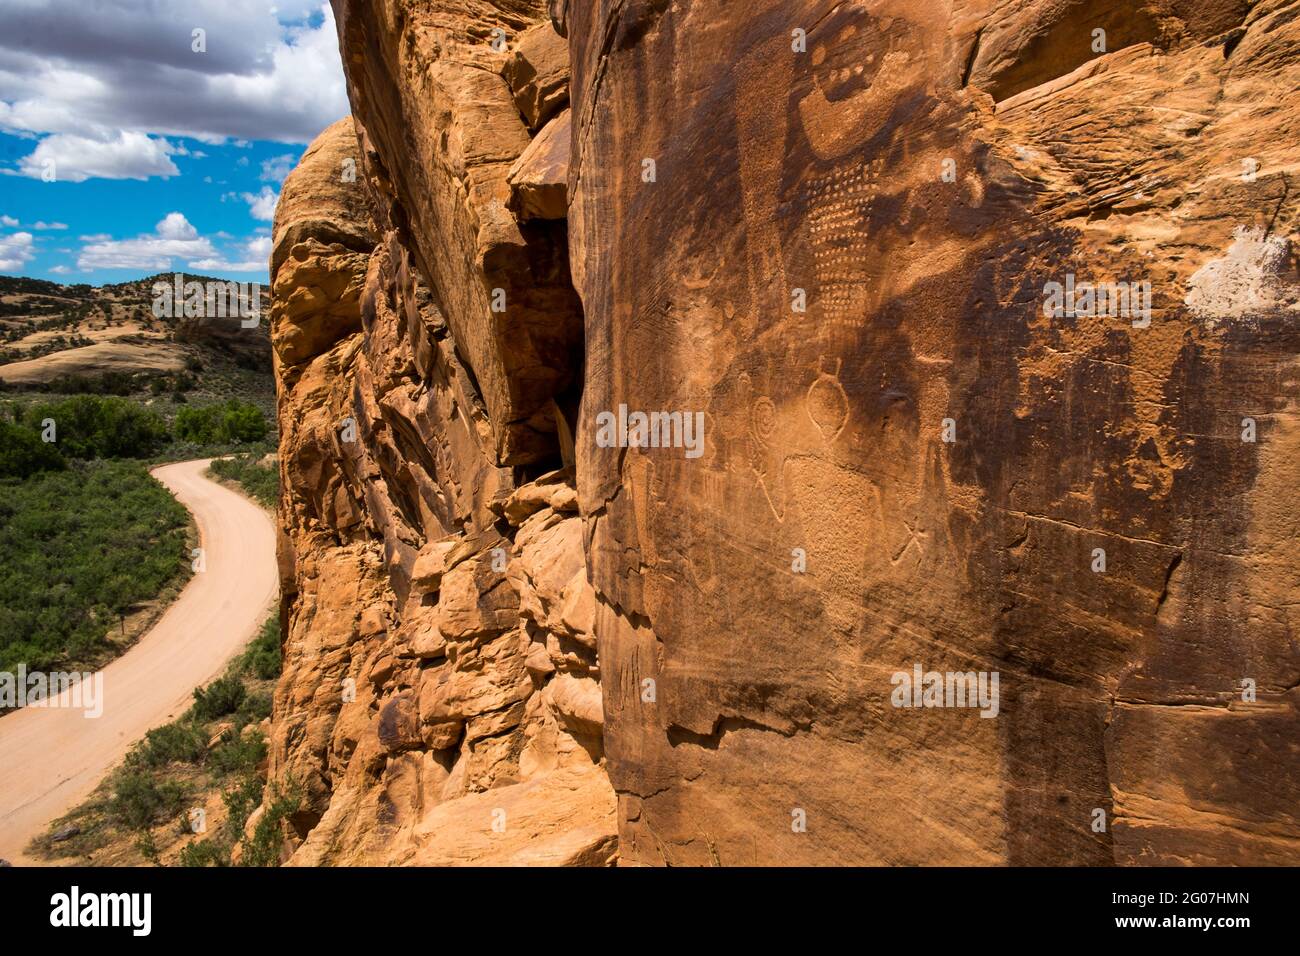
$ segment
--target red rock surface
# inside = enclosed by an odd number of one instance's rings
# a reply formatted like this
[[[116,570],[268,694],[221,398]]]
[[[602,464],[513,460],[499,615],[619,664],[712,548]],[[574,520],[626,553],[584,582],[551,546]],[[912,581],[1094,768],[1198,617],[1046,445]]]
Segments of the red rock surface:
[[[420,278],[399,235],[400,208],[373,154],[348,119],[325,131],[286,182],[275,225],[273,339],[277,355],[283,492],[280,507],[285,672],[276,693],[270,775],[281,791],[297,791],[304,799],[286,849],[291,864],[606,864],[616,848],[615,798],[603,768],[599,675],[591,626],[595,599],[586,580],[572,471],[554,470],[530,482],[521,470],[498,465],[492,419],[431,288]]]
[[[1300,554],[1296,198],[1300,23],[1295,2],[1226,0],[725,3],[335,0],[375,248],[354,250],[347,229],[297,227],[283,199],[275,237],[300,228],[275,278],[285,488],[286,674],[277,697],[275,773],[311,790],[293,862],[618,862],[631,865],[1299,863]],[[701,455],[680,447],[606,447],[599,425],[619,408],[703,416]],[[897,677],[914,671],[998,676],[997,707],[897,707]],[[1150,314],[1050,314],[1051,283],[1150,283]],[[530,218],[528,188],[558,186],[561,164],[543,137],[560,121],[571,124],[564,220]],[[547,13],[569,44],[568,114],[544,124],[563,105]],[[479,831],[494,808],[523,824],[495,843]],[[302,190],[318,144],[284,190]],[[341,704],[336,685],[350,675],[358,700]],[[336,437],[345,416],[359,424],[355,443]]]

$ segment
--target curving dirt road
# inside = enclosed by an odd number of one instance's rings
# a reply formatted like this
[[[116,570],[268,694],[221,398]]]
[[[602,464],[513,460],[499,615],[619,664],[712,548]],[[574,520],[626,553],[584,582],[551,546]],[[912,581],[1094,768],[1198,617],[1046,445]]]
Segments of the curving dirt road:
[[[244,497],[203,477],[210,459],[163,465],[151,471],[195,517],[206,564],[204,572],[195,574],[174,603],[135,646],[103,669],[102,714],[93,720],[71,707],[22,709],[0,719],[0,857],[16,864],[32,863],[22,852],[28,842],[53,820],[81,802],[145,732],[180,715],[192,701],[192,690],[218,676],[231,658],[249,642],[265,619],[278,588],[273,525],[267,513]]]

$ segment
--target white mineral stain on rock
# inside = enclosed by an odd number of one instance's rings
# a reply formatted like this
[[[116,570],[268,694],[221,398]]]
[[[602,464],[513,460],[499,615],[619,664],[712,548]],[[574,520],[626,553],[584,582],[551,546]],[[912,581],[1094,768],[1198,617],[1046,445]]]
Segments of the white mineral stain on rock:
[[[1224,256],[1207,262],[1190,277],[1184,303],[1198,316],[1213,328],[1225,320],[1234,320],[1279,306],[1280,290],[1279,277],[1288,258],[1289,241],[1283,236],[1267,236],[1262,228],[1239,226],[1234,232],[1234,240]]]

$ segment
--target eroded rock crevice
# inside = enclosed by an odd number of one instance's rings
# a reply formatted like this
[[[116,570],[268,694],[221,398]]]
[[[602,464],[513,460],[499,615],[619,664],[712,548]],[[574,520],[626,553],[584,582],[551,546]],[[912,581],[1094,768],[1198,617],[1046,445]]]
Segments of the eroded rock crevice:
[[[563,195],[554,197],[554,168],[528,172],[529,133],[550,119],[568,94],[565,44],[541,43],[536,58],[485,71],[477,22],[471,17],[431,43],[428,21],[407,17],[400,4],[375,4],[355,18],[340,10],[341,47],[364,50],[365,69],[349,70],[356,115],[324,132],[285,184],[275,228],[273,324],[283,441],[281,506],[286,669],[277,693],[271,777],[304,797],[287,859],[293,865],[495,863],[607,864],[613,858],[615,798],[605,772],[594,594],[586,579],[571,443],[582,372],[581,312],[569,278]],[[444,112],[406,112],[410,90],[394,79],[420,74]],[[517,165],[524,183],[512,188],[506,176]],[[429,161],[416,173],[410,150]]]

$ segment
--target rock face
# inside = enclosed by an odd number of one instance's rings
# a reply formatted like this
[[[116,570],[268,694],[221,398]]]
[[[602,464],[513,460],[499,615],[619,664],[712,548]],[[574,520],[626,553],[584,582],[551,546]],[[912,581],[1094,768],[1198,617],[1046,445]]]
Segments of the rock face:
[[[616,844],[615,797],[603,768],[602,719],[593,627],[595,600],[586,578],[572,469],[551,469],[533,479],[499,461],[494,422],[439,303],[453,297],[424,284],[401,238],[402,210],[366,137],[348,118],[325,131],[285,183],[275,222],[273,328],[282,441],[281,548],[285,671],[276,695],[270,772],[280,791],[300,795],[287,861],[293,864],[606,864]],[[482,282],[469,262],[457,282]]]
[[[597,607],[610,776],[620,795],[620,859],[647,863],[1296,863],[1299,859],[1300,512],[1279,493],[1300,475],[1294,236],[1300,30],[1294,4],[1042,2],[733,3],[568,3],[574,144],[569,179],[571,261],[585,310],[587,362],[576,466]],[[627,408],[705,412],[706,450],[599,448],[592,439],[598,414]],[[1000,710],[893,707],[893,674],[998,672]],[[1075,282],[1150,282],[1151,315],[1044,314],[1045,285]],[[1107,53],[1093,52],[1094,28],[1106,30]]]
[[[481,391],[494,457],[503,465],[530,465],[551,456],[555,442],[555,400],[571,404],[581,381],[582,309],[570,281],[564,223],[520,220],[506,208],[511,196],[506,174],[530,142],[529,129],[515,102],[520,97],[555,109],[555,66],[549,60],[515,76],[518,93],[501,76],[506,64],[515,62],[508,44],[542,20],[543,12],[536,3],[512,2],[499,8],[482,0],[461,4],[414,4],[400,0],[337,4],[335,12],[354,115],[363,123],[370,143],[369,167],[394,197],[394,227],[399,230]],[[531,94],[526,91],[541,81],[549,84]],[[553,45],[538,54],[554,58]]]
[[[569,75],[569,56],[567,43],[548,21],[527,29],[520,36],[504,66],[503,75],[509,86],[516,105],[530,129],[536,131],[568,101]]]
[[[291,862],[734,864],[1300,863],[1300,515],[1292,491],[1300,477],[1300,342],[1293,172],[1300,157],[1300,16],[1283,0],[1025,0],[729,3],[333,0],[357,131],[332,126],[286,183],[275,228],[273,337],[281,386],[286,666],[275,706],[273,776],[305,793]],[[347,151],[356,151],[357,183],[334,181]]]

